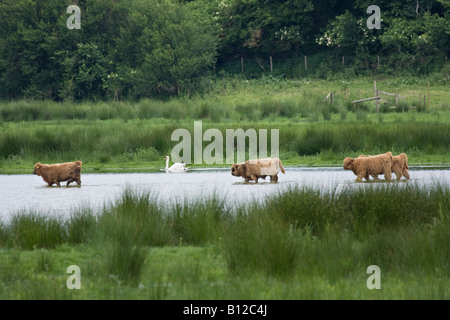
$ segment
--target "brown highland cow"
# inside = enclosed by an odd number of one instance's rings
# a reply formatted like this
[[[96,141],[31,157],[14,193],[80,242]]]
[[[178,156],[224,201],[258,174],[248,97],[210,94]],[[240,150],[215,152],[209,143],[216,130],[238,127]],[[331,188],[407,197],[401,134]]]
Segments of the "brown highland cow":
[[[385,152],[387,153],[375,156],[363,157],[354,158],[346,157],[343,162],[344,166],[343,165],[344,170],[352,170],[355,175],[357,176],[356,181],[360,181],[364,178],[369,182],[369,175],[372,175],[374,177],[380,174],[384,174],[386,180],[391,181],[392,160],[392,152]]]
[[[50,186],[54,184],[60,187],[60,182],[67,181],[67,187],[71,182],[75,182],[79,185],[81,185],[81,180],[80,178],[82,166],[82,161],[77,161],[73,162],[70,162],[58,164],[43,164],[39,162],[35,164],[33,174],[37,175],[42,177],[45,182]]]
[[[403,175],[406,179],[410,179],[410,175],[408,171],[409,167],[408,166],[408,158],[406,154],[405,153],[401,153],[401,154],[392,157],[392,165],[391,172],[395,173],[397,180],[400,180]],[[373,175],[374,180],[379,180],[377,175]],[[361,155],[358,157],[370,157],[366,155],[365,155]],[[368,180],[368,177],[365,179]]]
[[[285,171],[281,161],[279,158],[264,158],[266,159],[249,160],[243,163],[238,164],[234,164],[231,168],[231,175],[238,177],[243,177],[247,183],[251,180],[258,184],[258,179],[261,178],[265,179],[268,176],[270,176],[270,182],[278,182],[278,174],[279,168],[284,175]]]

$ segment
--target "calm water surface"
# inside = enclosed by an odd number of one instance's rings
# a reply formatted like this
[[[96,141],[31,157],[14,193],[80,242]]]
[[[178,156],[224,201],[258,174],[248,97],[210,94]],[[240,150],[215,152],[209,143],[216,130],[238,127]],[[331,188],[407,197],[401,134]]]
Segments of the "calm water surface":
[[[208,197],[215,194],[224,199],[231,205],[235,205],[255,199],[263,199],[266,195],[274,194],[291,186],[306,186],[319,189],[325,192],[342,190],[342,188],[361,188],[381,186],[387,182],[365,183],[354,182],[355,176],[351,171],[346,171],[341,168],[312,168],[298,167],[292,168],[286,167],[286,174],[279,173],[279,183],[270,183],[270,179],[262,180],[258,184],[244,183],[242,178],[232,176],[229,169],[201,169],[183,173],[124,173],[106,174],[82,173],[82,183],[81,187],[74,185],[67,187],[48,187],[42,178],[31,174],[13,175],[0,175],[0,221],[6,221],[13,214],[22,210],[34,210],[48,214],[53,214],[67,217],[75,210],[88,206],[96,212],[100,211],[103,207],[115,201],[128,188],[141,192],[148,192],[159,201],[171,203],[194,200],[203,197]],[[430,185],[437,182],[450,185],[450,168],[410,167],[411,180],[407,181],[402,179],[399,183],[406,185],[410,183],[418,183],[422,185]]]

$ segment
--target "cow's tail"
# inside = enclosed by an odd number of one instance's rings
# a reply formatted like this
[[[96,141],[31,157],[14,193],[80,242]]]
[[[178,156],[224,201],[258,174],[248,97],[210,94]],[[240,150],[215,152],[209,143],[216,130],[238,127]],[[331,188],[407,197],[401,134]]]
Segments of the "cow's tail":
[[[278,165],[282,173],[285,174],[285,171],[283,165],[282,167],[282,163],[280,159],[278,159]]]
[[[406,154],[404,153],[402,153],[401,156],[402,156],[404,160],[404,164],[406,169],[409,169],[408,164],[408,159]]]

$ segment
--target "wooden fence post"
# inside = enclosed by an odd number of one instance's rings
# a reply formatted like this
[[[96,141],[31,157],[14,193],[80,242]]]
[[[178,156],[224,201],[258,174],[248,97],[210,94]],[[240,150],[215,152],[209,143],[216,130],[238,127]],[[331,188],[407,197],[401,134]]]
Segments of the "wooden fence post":
[[[270,72],[273,72],[273,67],[272,56],[270,56]]]
[[[374,81],[374,85],[375,97],[379,97],[379,93],[377,89],[376,82],[377,81]],[[375,104],[377,112],[378,114],[379,112],[379,99],[375,99]]]
[[[245,58],[241,57],[241,70],[243,74],[244,72],[244,59]]]
[[[325,98],[323,101],[327,101],[328,99],[332,104],[334,101],[334,93],[332,92],[330,92]]]
[[[305,54],[304,58],[305,62],[305,70],[309,69],[308,68],[307,61],[307,57]]]

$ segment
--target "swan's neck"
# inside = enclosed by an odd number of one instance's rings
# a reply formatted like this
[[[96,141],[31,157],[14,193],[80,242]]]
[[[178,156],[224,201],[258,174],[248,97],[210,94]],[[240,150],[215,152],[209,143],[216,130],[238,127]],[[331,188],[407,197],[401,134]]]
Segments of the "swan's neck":
[[[169,159],[167,156],[166,161],[166,168],[164,169],[169,169]]]

